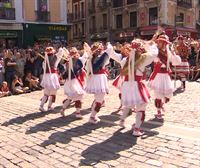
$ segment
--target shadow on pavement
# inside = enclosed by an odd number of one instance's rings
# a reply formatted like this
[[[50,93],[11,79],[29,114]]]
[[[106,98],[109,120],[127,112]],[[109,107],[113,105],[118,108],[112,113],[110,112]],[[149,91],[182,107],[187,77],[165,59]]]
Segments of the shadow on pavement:
[[[50,110],[45,112],[36,112],[29,114],[28,114],[24,116],[20,116],[12,119],[8,121],[3,123],[2,126],[7,126],[15,124],[22,124],[26,122],[26,121],[33,120],[39,118],[41,118],[49,114],[58,113],[62,107],[63,106],[56,106],[54,110]]]
[[[86,123],[80,126],[73,128],[67,130],[63,132],[59,132],[61,131],[51,134],[48,138],[49,139],[45,141],[40,145],[43,147],[50,146],[48,145],[59,143],[67,144],[71,141],[73,137],[78,137],[89,134],[94,130],[99,129],[97,128],[112,127],[113,125],[113,124],[101,122],[100,122],[96,124],[95,125],[90,123]],[[66,121],[65,124],[66,126]]]
[[[173,96],[177,96],[175,95],[180,94],[186,91],[184,90],[180,87],[178,88],[173,92]]]
[[[82,152],[81,156],[85,158],[81,160],[79,164],[79,166],[87,165],[89,166],[93,166],[102,161],[106,161],[115,160],[119,158],[120,158],[120,156],[119,152],[122,151],[126,150],[134,146],[137,142],[137,137],[135,137],[131,134],[132,132],[133,131],[128,131],[124,133],[120,132],[121,130],[121,129],[117,131],[111,136],[111,137],[104,141],[100,143],[93,145],[89,147],[84,151]],[[152,133],[148,136],[153,136],[156,135]]]
[[[152,136],[160,134],[159,133],[159,132],[152,130],[156,128],[162,127],[164,123],[164,119],[160,119],[154,118],[152,119],[151,119],[147,121],[145,121],[142,125],[143,128],[147,128],[149,130],[145,131],[145,133],[141,138],[141,139],[145,139]]]
[[[67,108],[65,112],[66,113],[66,117],[61,117],[45,121],[42,123],[40,123],[32,127],[28,130],[27,129],[26,134],[30,134],[35,133],[42,131],[49,131],[55,128],[60,128],[67,125],[72,122],[77,120],[77,119],[73,113],[69,115],[67,115]],[[82,116],[83,115],[87,115],[86,114],[90,113],[90,107],[89,109],[85,109],[81,111]]]

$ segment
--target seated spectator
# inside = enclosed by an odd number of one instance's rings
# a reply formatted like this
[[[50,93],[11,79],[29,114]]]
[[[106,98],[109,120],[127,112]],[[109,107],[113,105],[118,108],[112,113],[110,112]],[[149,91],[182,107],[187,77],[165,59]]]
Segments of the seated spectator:
[[[27,72],[26,76],[25,77],[24,82],[25,86],[29,88],[29,89],[33,91],[37,90],[41,90],[41,87],[39,85],[39,79],[37,77],[33,76],[31,72]]]
[[[15,75],[13,80],[12,83],[12,90],[13,94],[17,94],[26,93],[30,92],[28,87],[24,87],[21,79],[17,77],[19,76]]]
[[[196,67],[192,69],[191,73],[192,75],[191,80],[194,81],[198,80],[200,77],[200,63],[199,65],[198,63]]]
[[[9,96],[12,95],[9,89],[8,85],[6,81],[3,81],[2,86],[0,92],[1,90],[1,97]]]

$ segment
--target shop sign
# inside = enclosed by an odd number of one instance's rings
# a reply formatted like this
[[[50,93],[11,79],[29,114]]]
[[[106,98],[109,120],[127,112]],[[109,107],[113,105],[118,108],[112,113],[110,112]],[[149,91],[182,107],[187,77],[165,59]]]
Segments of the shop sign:
[[[67,27],[61,26],[48,26],[48,30],[51,31],[67,31]]]
[[[188,36],[192,35],[191,34],[191,32],[183,31],[177,31],[177,35]]]
[[[134,33],[132,32],[121,32],[119,35],[120,38],[129,37],[135,36],[134,35]]]
[[[153,35],[155,32],[155,30],[151,30],[147,31],[141,31],[141,35],[145,36],[146,35]]]
[[[17,32],[0,32],[0,37],[17,37]]]

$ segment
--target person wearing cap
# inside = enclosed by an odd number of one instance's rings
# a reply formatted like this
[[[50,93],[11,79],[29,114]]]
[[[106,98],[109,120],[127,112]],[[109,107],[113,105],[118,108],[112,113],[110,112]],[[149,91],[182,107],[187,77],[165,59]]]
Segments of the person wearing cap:
[[[170,49],[171,41],[170,43],[169,39],[167,35],[160,35],[155,41],[159,50],[159,52],[158,56],[154,61],[154,70],[151,75],[150,78],[149,83],[149,87],[154,91],[155,101],[155,105],[157,109],[157,114],[154,116],[158,118],[158,119],[162,119],[162,110],[164,113],[164,106],[163,108],[164,103],[167,103],[173,95],[174,88],[172,82],[170,74],[171,75],[170,63],[174,66],[178,65],[181,63],[181,59],[177,54],[176,56],[175,51],[171,50]]]
[[[61,48],[60,47],[57,53],[56,52],[53,47],[47,47],[45,50],[45,56],[43,64],[43,72],[44,70],[43,77],[41,83],[41,85],[44,89],[44,95],[41,99],[40,107],[39,110],[43,112],[44,110],[45,112],[44,105],[49,99],[48,107],[48,110],[53,110],[52,105],[55,101],[56,99],[56,95],[57,91],[60,87],[59,78],[57,70],[57,67],[62,58],[64,54],[64,50]]]
[[[112,45],[108,43],[106,51],[104,48],[103,44],[99,42],[95,42],[91,47],[87,46],[87,52],[89,56],[86,67],[87,73],[87,79],[86,92],[90,94],[94,94],[94,100],[92,104],[92,110],[89,121],[91,123],[96,124],[99,120],[96,116],[96,115],[100,110],[104,102],[104,99],[105,95],[109,93],[109,91],[107,75],[106,67],[105,66],[109,64],[110,54],[114,51]]]
[[[190,53],[190,47],[185,43],[184,38],[184,37],[180,35],[180,36],[177,37],[176,54],[180,56],[181,58],[181,64],[177,66],[176,67],[176,71],[177,75],[180,79],[182,83],[181,85],[181,89],[184,90],[185,90],[186,86],[186,83],[187,77],[189,74],[190,73],[189,66],[188,58]]]
[[[136,120],[132,127],[134,136],[141,136],[145,133],[140,128],[145,119],[145,115],[146,107],[150,98],[150,95],[145,85],[142,80],[145,71],[145,67],[153,62],[153,60],[157,57],[158,53],[158,50],[156,45],[153,41],[147,42],[137,39],[136,39],[132,41],[131,46],[130,44],[126,45],[122,48],[122,53],[127,56],[123,58],[122,54],[114,53],[113,59],[119,63],[120,63],[121,67],[122,67],[121,74],[120,74],[123,79],[123,81],[121,85],[121,100],[123,108],[123,113],[121,116],[120,122],[120,126],[125,127],[125,120],[130,110],[130,109],[135,108],[136,114]]]
[[[65,71],[63,75],[64,80],[65,78],[64,91],[65,95],[67,95],[67,100],[66,98],[63,102],[63,106],[61,111],[61,115],[64,116],[65,116],[65,111],[69,105],[71,101],[74,101],[75,103],[76,112],[75,113],[76,118],[82,118],[81,112],[80,112],[82,105],[82,100],[85,93],[85,80],[86,74],[83,68],[84,68],[84,66],[88,57],[89,56],[85,53],[84,53],[81,58],[79,52],[76,47],[72,47],[69,52],[68,59],[68,60],[65,65],[66,65]]]

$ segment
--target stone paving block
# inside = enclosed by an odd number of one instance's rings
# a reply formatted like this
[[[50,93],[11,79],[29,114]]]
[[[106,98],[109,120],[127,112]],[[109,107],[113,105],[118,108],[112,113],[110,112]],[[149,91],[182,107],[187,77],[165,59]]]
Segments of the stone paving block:
[[[21,168],[36,168],[36,166],[28,162],[24,162],[26,161],[22,162],[18,164],[17,165]]]
[[[62,157],[64,156],[58,153],[54,153],[56,152],[49,154],[49,156],[55,159],[57,159],[61,157]]]
[[[163,164],[161,161],[157,160],[150,159],[146,161],[146,163],[151,165],[161,167]]]
[[[153,153],[147,153],[145,156],[148,158],[157,160],[161,157]]]
[[[14,164],[20,164],[18,163],[25,161],[21,158],[17,157],[11,160],[10,161]]]
[[[69,157],[65,156],[64,156],[60,158],[59,157],[59,161],[61,161],[65,163],[68,163],[72,161],[73,159]]]

